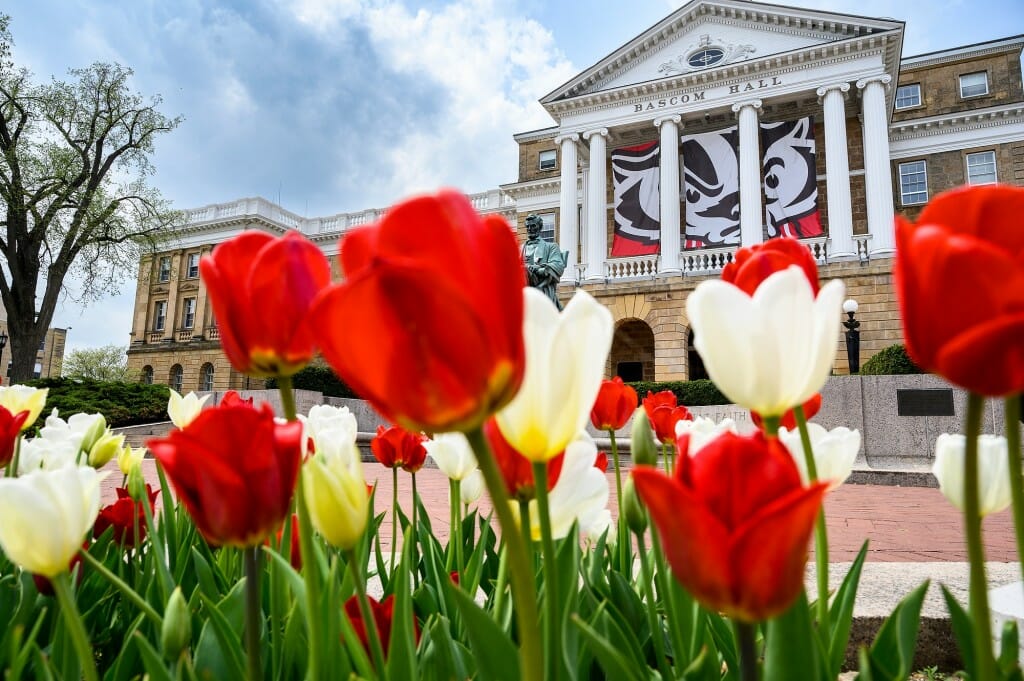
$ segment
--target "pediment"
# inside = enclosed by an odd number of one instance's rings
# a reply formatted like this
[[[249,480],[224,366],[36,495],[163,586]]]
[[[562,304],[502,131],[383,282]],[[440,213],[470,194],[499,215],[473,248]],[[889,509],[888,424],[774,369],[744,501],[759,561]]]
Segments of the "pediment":
[[[682,7],[596,64],[542,98],[541,103],[547,105],[581,96],[633,86],[663,79],[714,71],[742,63],[810,49],[846,40],[902,29],[902,22],[889,19],[876,19],[735,0],[694,0]]]

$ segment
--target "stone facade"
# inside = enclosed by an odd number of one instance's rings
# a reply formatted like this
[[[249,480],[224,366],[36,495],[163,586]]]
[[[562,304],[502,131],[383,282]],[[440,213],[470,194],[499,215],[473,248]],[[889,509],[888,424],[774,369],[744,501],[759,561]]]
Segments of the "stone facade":
[[[66,343],[67,329],[49,328],[37,352],[34,373],[35,377],[45,378],[61,376]],[[4,371],[0,378],[0,384],[9,384],[11,355],[9,346],[0,349],[0,366],[4,367]],[[0,331],[5,337],[9,337],[6,319],[0,319]]]

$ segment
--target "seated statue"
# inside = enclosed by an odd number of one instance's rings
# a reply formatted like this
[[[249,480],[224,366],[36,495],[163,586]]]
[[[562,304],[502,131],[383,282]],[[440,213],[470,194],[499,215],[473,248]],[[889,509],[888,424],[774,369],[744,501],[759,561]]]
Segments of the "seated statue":
[[[540,235],[543,225],[542,217],[531,213],[526,219],[528,238],[522,248],[522,256],[527,275],[528,285],[536,288],[546,295],[561,310],[562,306],[557,297],[558,284],[567,264],[567,252],[560,251],[557,244],[543,240]]]

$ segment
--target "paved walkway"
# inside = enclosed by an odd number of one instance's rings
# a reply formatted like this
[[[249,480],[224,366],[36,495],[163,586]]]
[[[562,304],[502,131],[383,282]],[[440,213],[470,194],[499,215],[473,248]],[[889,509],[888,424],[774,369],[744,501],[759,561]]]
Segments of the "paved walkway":
[[[967,560],[960,514],[942,495],[938,489],[930,488],[846,484],[826,497],[826,514],[829,528],[830,558],[833,562],[852,561],[865,538],[870,540],[868,561],[877,562],[962,562]],[[448,480],[438,469],[424,468],[417,475],[418,491],[429,513],[433,530],[443,542],[449,531]],[[1008,510],[988,517],[984,523],[986,560],[996,562],[1016,562],[1016,555],[1012,519]],[[390,504],[392,489],[392,471],[372,462],[364,466],[367,482],[377,482],[376,509],[382,513]],[[400,503],[407,514],[411,508],[411,476],[400,470],[399,475]],[[115,497],[113,488],[121,484],[121,476],[114,465],[112,474],[104,484],[104,504]],[[382,545],[386,550],[390,545],[391,523],[388,517],[382,526]],[[147,459],[144,463],[147,480],[155,485],[157,481],[154,462]],[[613,517],[616,513],[614,501],[614,475],[609,472]],[[479,504],[485,514],[490,508],[485,498]]]

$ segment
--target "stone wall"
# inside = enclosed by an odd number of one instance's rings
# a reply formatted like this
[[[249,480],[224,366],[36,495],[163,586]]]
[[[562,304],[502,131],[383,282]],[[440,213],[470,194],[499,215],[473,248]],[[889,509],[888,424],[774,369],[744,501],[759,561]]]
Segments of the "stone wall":
[[[901,86],[916,83],[921,85],[922,106],[893,111],[892,120],[897,122],[920,117],[939,115],[1023,101],[1022,80],[1020,54],[1018,50],[995,55],[915,68],[911,66],[903,66],[897,83]],[[982,71],[988,74],[989,94],[962,99],[959,88],[959,76]]]
[[[541,179],[557,178],[560,174],[561,161],[560,150],[554,141],[554,133],[550,138],[520,142],[519,147],[519,182],[526,182]],[[556,164],[553,169],[545,171],[539,169],[539,157],[540,151],[556,150]]]

